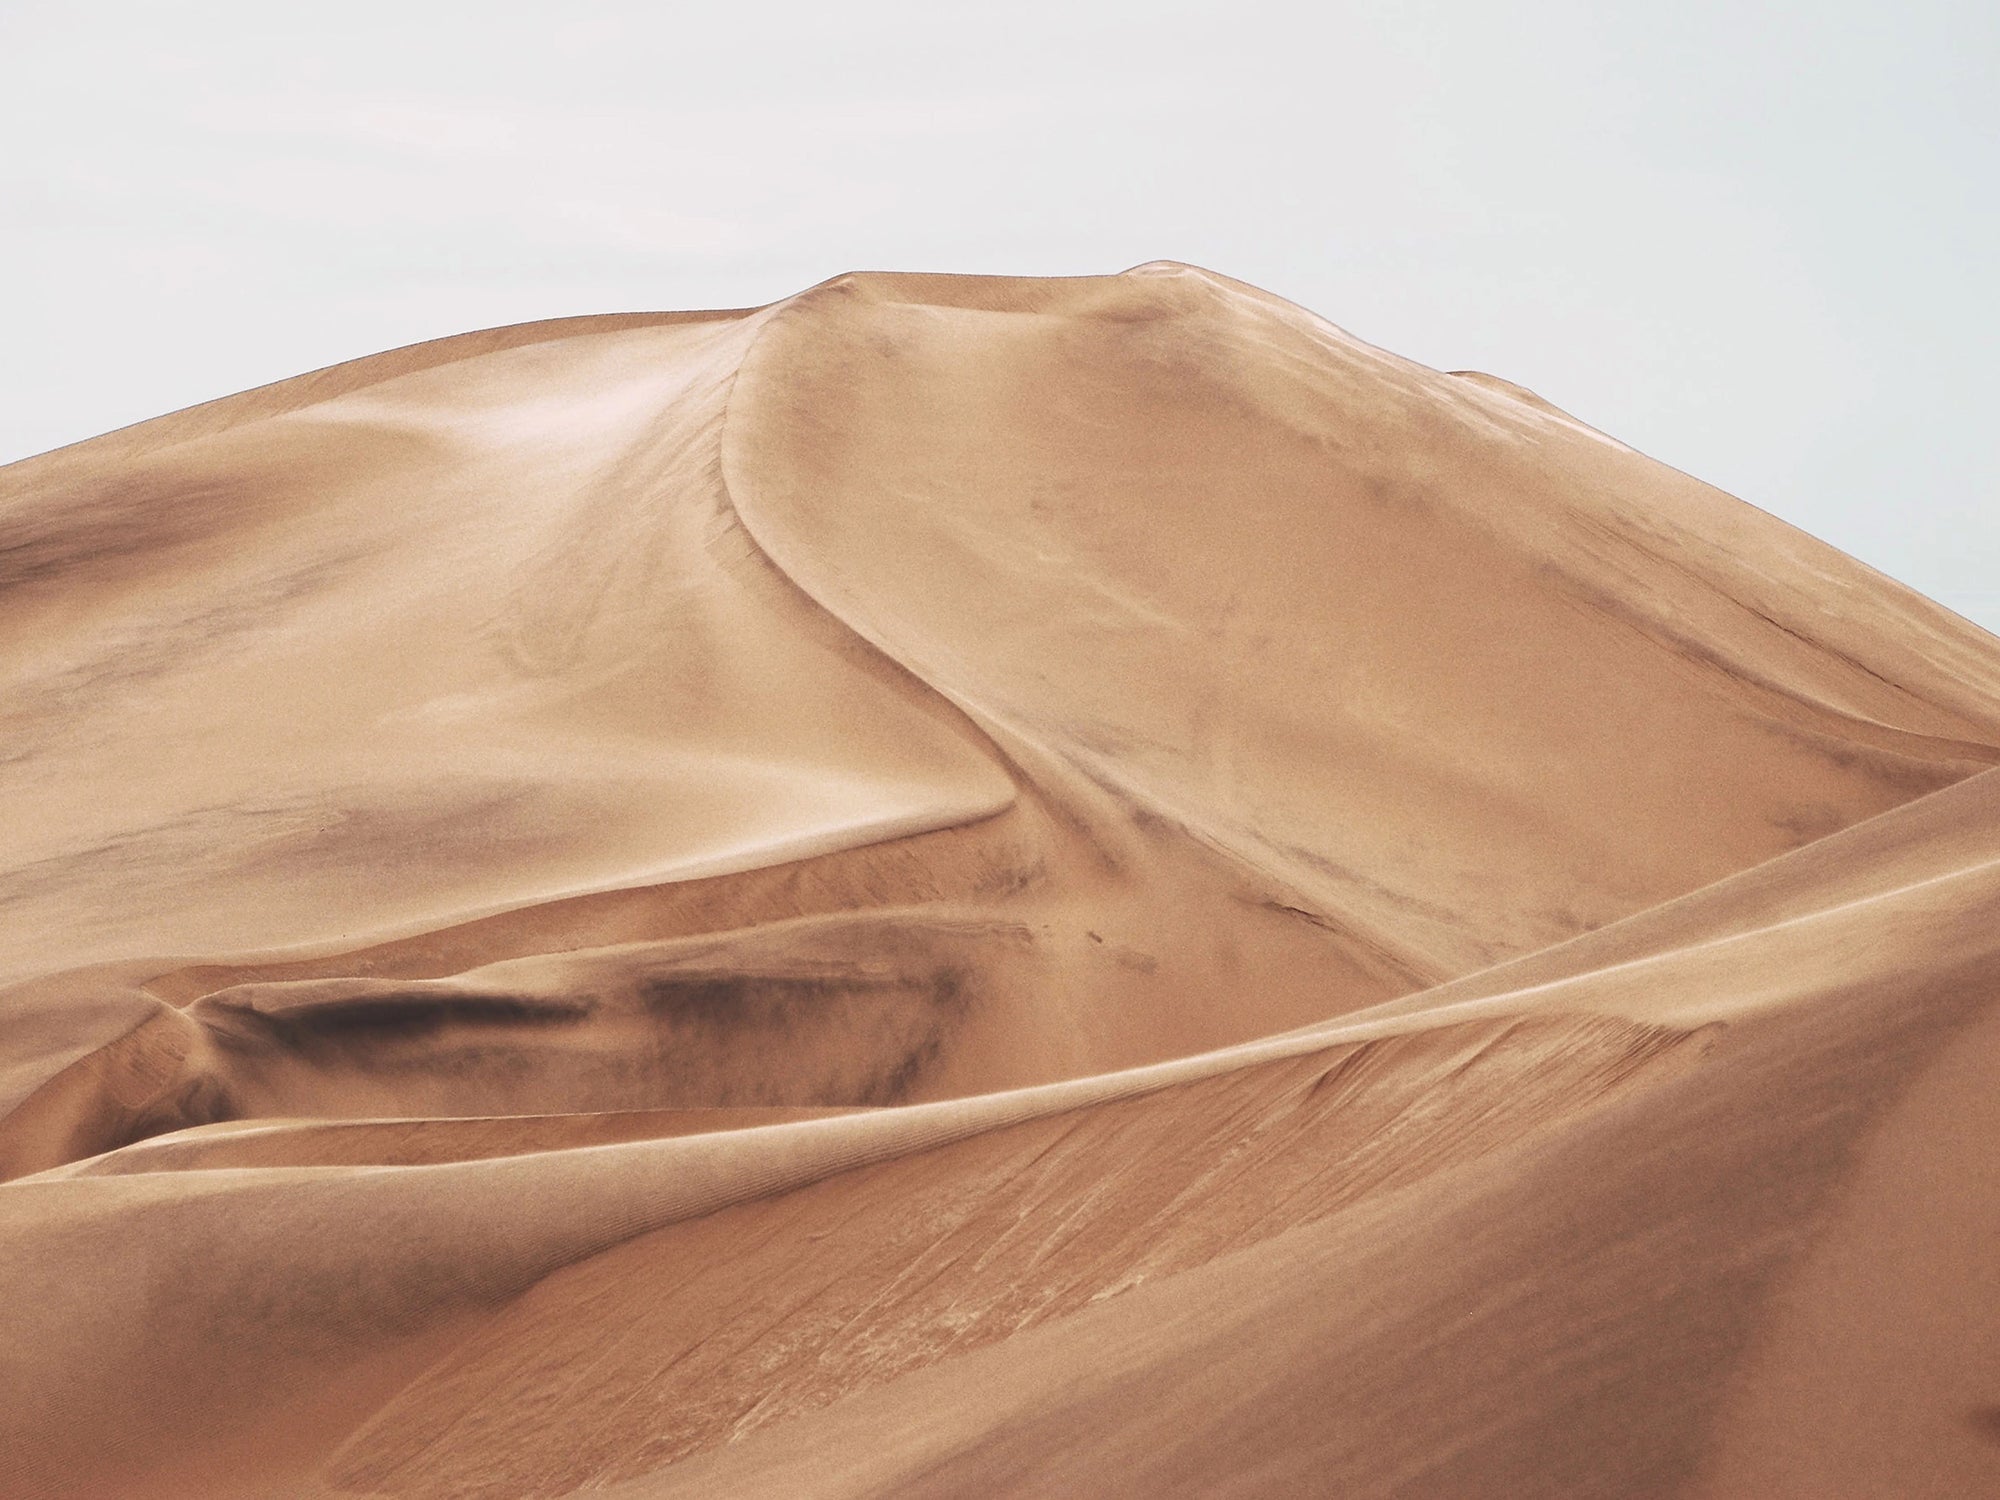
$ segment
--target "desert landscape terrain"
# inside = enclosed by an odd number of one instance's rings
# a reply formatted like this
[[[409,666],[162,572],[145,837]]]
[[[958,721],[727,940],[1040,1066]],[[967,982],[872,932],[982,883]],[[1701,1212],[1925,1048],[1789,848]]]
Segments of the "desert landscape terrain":
[[[1226,276],[1159,262],[1116,276],[1051,280],[856,273],[758,310],[569,319],[464,335],[323,370],[0,468],[0,1493],[10,1497],[1393,1496],[1962,1497],[2000,1491],[2000,640],[1773,517],[1630,449],[1497,376],[1427,370]]]

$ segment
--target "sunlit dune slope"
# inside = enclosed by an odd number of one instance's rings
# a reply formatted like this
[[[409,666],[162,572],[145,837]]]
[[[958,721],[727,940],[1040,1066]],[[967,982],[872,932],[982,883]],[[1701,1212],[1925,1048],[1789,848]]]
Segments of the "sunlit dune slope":
[[[1416,367],[1240,282],[1168,263],[1070,281],[856,274],[752,312],[568,320],[425,344],[232,398],[0,470],[0,1412],[0,1492],[36,1495],[1971,1494],[2000,1485],[2000,1031],[2000,641],[1772,518],[1616,443],[1502,379]]]

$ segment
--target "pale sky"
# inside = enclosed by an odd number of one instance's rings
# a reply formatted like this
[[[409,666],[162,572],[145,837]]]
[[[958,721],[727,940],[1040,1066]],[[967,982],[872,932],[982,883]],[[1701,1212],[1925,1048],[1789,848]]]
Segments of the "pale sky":
[[[1375,343],[1440,368],[1481,368],[1520,382],[1632,445],[1755,502],[2000,631],[2000,6],[1989,0],[1618,3],[1051,4],[477,3],[0,3],[0,462],[344,358],[476,327],[584,312],[758,304],[851,268],[1078,274],[1172,257],[1267,286]]]

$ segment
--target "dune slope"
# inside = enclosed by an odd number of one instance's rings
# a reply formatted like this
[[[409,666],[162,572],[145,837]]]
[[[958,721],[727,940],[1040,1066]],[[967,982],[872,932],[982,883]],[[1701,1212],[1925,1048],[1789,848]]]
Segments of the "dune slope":
[[[569,320],[420,345],[181,413],[0,471],[0,1481],[22,1495],[1969,1494],[2000,1485],[1996,983],[2000,962],[2000,641],[1772,518],[1618,444],[1501,379],[1415,367],[1243,283],[1165,262],[1073,281],[855,274],[755,311]]]

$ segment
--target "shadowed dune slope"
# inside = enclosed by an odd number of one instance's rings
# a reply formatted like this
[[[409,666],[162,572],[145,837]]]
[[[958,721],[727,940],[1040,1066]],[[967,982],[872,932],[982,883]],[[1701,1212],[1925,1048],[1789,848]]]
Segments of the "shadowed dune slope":
[[[419,345],[215,403],[0,470],[0,1378],[0,1493],[38,1496],[1101,1495],[1966,1495],[2000,1489],[2000,1095],[2000,642],[1784,524],[1606,438],[1503,379],[1413,366],[1243,283],[1167,262],[1070,281],[855,274],[756,311],[568,320]]]

